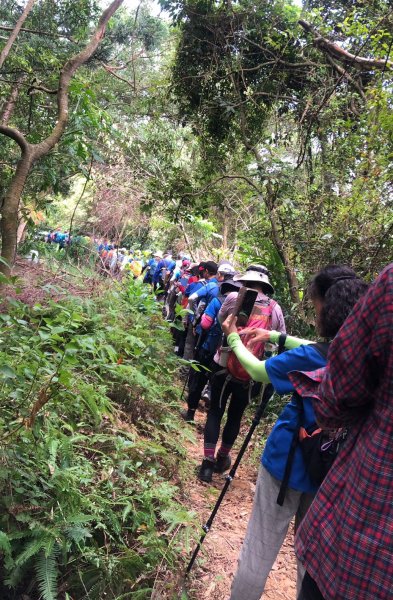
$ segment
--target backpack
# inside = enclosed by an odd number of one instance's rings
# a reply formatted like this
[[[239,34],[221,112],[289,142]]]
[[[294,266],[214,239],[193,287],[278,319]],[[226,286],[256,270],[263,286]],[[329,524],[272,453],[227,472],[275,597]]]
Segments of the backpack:
[[[256,329],[256,328],[271,329],[272,315],[273,310],[277,303],[273,300],[269,300],[267,305],[265,301],[259,301],[257,300],[245,327],[237,327],[238,332],[239,332],[246,327]],[[245,383],[250,382],[251,381],[251,377],[243,367],[234,352],[230,352],[228,358],[226,367],[229,373],[233,378]],[[242,340],[244,345],[252,354],[258,358],[263,357],[265,343],[261,342],[256,344],[249,344],[252,339],[250,335],[245,335]]]
[[[160,279],[162,283],[162,285],[166,286],[169,284],[170,278],[176,266],[175,262],[168,259],[165,259],[165,263],[163,267],[161,268],[160,273]]]
[[[304,406],[303,399],[296,390],[293,395],[297,405],[298,411],[298,420],[293,435],[288,455],[283,478],[277,499],[277,504],[283,505],[290,477],[296,449],[299,444],[302,451],[306,470],[313,484],[319,487],[335,459],[339,450],[340,445],[347,435],[347,431],[343,429],[333,431],[333,433],[319,428],[316,423],[312,431],[305,430],[303,426],[304,412]],[[320,342],[311,345],[327,360],[329,343],[325,342]]]

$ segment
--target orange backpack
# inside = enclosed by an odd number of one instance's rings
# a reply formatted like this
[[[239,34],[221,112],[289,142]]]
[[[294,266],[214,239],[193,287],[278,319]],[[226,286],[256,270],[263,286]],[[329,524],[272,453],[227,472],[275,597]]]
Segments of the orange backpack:
[[[272,320],[272,313],[274,308],[277,303],[273,300],[269,300],[268,304],[266,305],[265,301],[256,301],[250,316],[245,327],[238,327],[237,330],[239,332],[246,327],[255,329],[260,328],[271,330]],[[245,383],[250,381],[251,377],[241,364],[234,352],[229,352],[228,361],[226,367],[230,375],[234,378]],[[255,344],[251,344],[252,338],[250,335],[242,336],[242,342],[251,353],[259,359],[263,356],[265,343],[261,342]]]

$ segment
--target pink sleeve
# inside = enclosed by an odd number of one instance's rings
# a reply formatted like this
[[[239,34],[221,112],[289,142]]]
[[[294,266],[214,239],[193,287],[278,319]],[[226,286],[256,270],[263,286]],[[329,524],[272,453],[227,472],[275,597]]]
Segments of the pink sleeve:
[[[211,317],[204,314],[203,313],[200,324],[203,329],[209,329],[212,325],[214,321],[215,320]]]
[[[271,326],[272,330],[278,331],[284,333],[286,333],[286,328],[284,318],[281,307],[277,302],[272,311],[272,321]]]

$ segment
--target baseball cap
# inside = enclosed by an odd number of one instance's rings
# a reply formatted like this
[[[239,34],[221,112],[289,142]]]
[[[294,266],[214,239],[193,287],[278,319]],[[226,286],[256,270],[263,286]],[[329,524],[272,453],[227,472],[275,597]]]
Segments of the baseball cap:
[[[234,267],[229,263],[223,263],[218,266],[218,273],[221,273],[227,275],[232,275],[236,273],[236,271]]]

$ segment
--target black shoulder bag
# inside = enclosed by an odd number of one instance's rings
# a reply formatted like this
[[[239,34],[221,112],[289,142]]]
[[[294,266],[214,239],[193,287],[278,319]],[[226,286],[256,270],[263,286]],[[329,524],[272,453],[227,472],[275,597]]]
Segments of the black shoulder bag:
[[[319,429],[317,424],[310,430],[306,431],[307,436],[300,442],[299,435],[304,422],[304,406],[302,397],[295,391],[294,396],[298,409],[298,420],[294,431],[282,481],[277,499],[277,503],[282,506],[284,502],[285,496],[289,481],[296,449],[299,443],[302,450],[306,469],[313,484],[319,486],[336,458],[339,448],[347,433],[347,430],[336,430],[332,431]],[[313,345],[318,352],[325,358],[327,358],[329,343],[321,342]],[[318,432],[312,435],[314,431]]]

